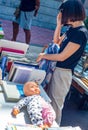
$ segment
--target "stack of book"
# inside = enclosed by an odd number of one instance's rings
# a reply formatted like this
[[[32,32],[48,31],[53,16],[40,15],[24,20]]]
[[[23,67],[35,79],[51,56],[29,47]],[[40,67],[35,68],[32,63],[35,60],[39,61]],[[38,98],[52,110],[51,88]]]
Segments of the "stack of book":
[[[41,70],[37,67],[39,66],[26,64],[15,62],[13,62],[11,66],[11,68],[9,72],[7,80],[13,82],[23,84],[27,82],[28,81],[36,81],[40,84],[41,84],[45,77],[46,73],[44,70]]]
[[[2,39],[0,39],[0,45],[1,51],[5,51],[18,53],[18,52],[22,54],[24,54],[22,53],[26,54],[27,50],[29,46],[30,45],[28,45],[24,43],[16,42]]]
[[[3,56],[14,55],[20,55],[24,56],[24,51],[19,49],[13,49],[9,47],[0,47],[0,49],[1,59]]]

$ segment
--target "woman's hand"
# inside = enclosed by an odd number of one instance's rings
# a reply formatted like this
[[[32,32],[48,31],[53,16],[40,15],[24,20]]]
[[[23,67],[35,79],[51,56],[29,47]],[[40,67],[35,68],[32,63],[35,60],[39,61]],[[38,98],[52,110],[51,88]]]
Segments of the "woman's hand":
[[[36,60],[37,63],[41,61],[44,57],[42,57],[46,54],[44,53],[40,53],[37,59]]]
[[[61,25],[62,13],[60,12],[57,16],[57,26],[58,24]]]
[[[36,5],[35,7],[34,16],[36,17],[38,13],[39,8],[40,7]]]

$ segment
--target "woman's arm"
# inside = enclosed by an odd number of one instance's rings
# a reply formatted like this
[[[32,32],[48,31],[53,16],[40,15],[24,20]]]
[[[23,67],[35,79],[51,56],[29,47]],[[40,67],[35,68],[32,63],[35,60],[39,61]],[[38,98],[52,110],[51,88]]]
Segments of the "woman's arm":
[[[57,16],[57,25],[54,33],[53,40],[54,43],[59,43],[60,39],[61,29],[61,21],[62,13],[60,12]]]
[[[68,44],[62,52],[58,54],[48,54],[40,53],[40,54],[37,59],[36,61],[38,62],[42,60],[43,59],[51,60],[56,61],[63,61],[67,59],[68,58],[77,51],[80,47],[80,45],[75,43],[69,42]]]

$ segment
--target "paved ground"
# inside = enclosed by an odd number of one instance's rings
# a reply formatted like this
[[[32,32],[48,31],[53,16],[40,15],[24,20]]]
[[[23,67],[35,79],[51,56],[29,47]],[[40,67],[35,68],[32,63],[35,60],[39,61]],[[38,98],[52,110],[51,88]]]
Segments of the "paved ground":
[[[63,114],[61,126],[74,126],[72,127],[78,126],[83,130],[88,130],[88,109],[86,110],[79,110],[78,107],[79,101],[80,103],[79,97],[79,93],[75,90],[73,90],[73,93],[70,99],[68,101],[68,97],[66,100],[65,105],[63,110]],[[51,30],[46,29],[38,27],[34,27],[33,25],[32,30],[32,32],[31,43],[35,44],[39,44],[44,45],[52,41],[53,33],[53,31]],[[5,34],[5,39],[6,39],[10,40],[12,36],[12,25],[10,21],[8,21],[0,20],[1,21],[2,21],[3,26]],[[20,29],[19,35],[17,39],[17,41],[21,42],[25,42],[24,37],[24,33],[22,29]]]
[[[52,40],[53,34],[53,30],[44,29],[39,27],[33,26],[31,29],[31,36],[32,34],[30,43],[39,44],[45,45],[46,44],[51,42]],[[5,33],[5,39],[6,39],[10,40],[12,37],[12,23],[9,21],[1,20],[0,21],[2,21],[2,25]],[[25,42],[25,36],[23,31],[20,27],[19,33],[17,39],[17,41],[21,42]]]

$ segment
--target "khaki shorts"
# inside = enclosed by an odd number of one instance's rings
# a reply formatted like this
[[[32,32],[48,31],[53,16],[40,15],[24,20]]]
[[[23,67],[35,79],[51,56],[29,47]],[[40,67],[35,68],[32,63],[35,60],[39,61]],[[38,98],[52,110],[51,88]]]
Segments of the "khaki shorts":
[[[21,28],[22,27],[24,29],[30,30],[31,28],[33,18],[34,14],[34,11],[29,12],[25,12],[21,11],[19,18],[16,19],[14,15],[13,20],[13,21],[19,24]]]

